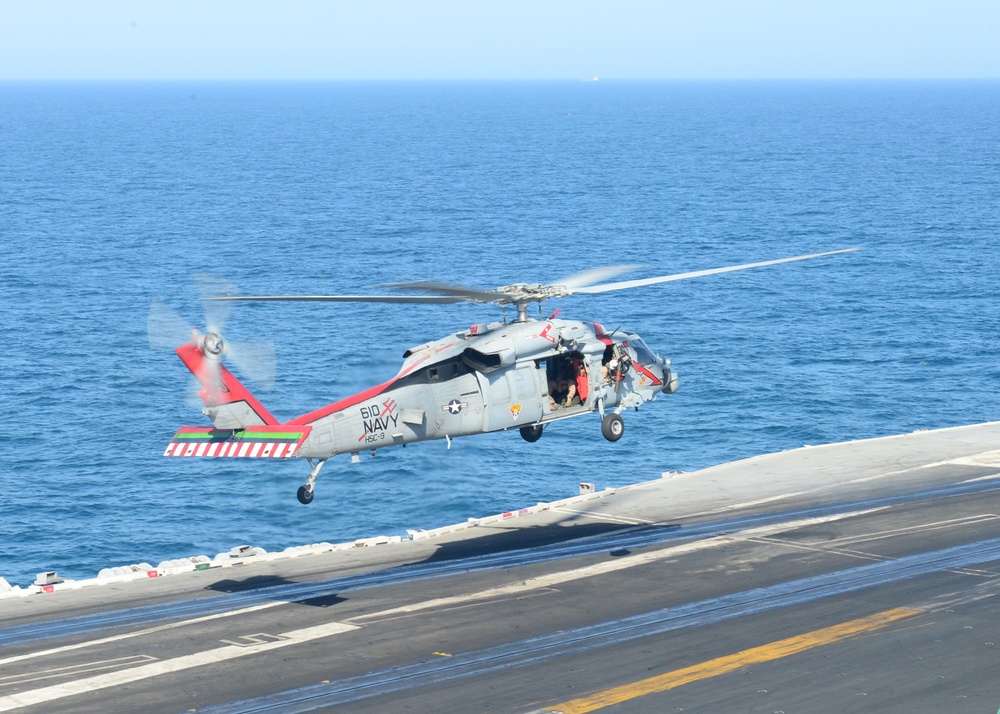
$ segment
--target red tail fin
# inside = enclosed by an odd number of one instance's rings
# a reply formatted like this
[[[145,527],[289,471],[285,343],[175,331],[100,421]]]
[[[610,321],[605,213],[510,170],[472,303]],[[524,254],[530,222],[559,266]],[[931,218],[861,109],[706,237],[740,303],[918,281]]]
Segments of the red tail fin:
[[[202,411],[212,419],[213,425],[218,429],[240,429],[255,426],[280,424],[260,403],[238,379],[217,360],[206,356],[201,347],[196,341],[179,347],[175,351],[188,369],[195,375],[202,387],[199,396],[207,407]]]

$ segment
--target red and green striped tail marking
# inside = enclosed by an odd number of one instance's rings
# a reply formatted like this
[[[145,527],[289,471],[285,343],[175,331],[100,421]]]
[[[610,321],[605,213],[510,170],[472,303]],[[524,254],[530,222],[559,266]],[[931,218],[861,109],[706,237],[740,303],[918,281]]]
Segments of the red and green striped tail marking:
[[[225,430],[200,427],[183,427],[175,434],[164,452],[164,456],[205,457],[284,458],[293,456],[298,448],[310,433],[312,426],[297,426],[269,425],[249,427],[245,429]]]

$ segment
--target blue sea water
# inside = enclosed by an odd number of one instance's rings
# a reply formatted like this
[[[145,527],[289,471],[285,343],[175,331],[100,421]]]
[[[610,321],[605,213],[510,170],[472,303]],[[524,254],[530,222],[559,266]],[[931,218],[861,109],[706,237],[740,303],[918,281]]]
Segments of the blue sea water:
[[[1000,82],[604,82],[594,83],[0,84],[0,348],[0,576],[22,586],[48,568],[72,578],[92,577],[101,567],[219,552],[244,543],[267,549],[429,528],[575,494],[582,479],[613,487],[780,449],[999,419]],[[309,470],[304,461],[164,459],[163,449],[178,425],[206,423],[191,395],[192,379],[172,351],[150,351],[146,336],[147,307],[159,297],[196,325],[203,321],[192,272],[216,272],[249,293],[358,294],[386,282],[431,278],[490,288],[514,282],[549,282],[595,265],[642,264],[638,278],[855,246],[859,253],[596,296],[574,296],[544,309],[639,332],[681,375],[680,391],[626,415],[626,435],[614,445],[602,439],[597,416],[559,422],[533,445],[511,432],[382,451],[356,465],[343,456],[326,464],[313,505],[300,506],[293,494]],[[273,339],[280,364],[275,389],[258,395],[276,417],[288,419],[392,377],[406,348],[500,316],[496,306],[242,304],[226,324],[230,339]]]

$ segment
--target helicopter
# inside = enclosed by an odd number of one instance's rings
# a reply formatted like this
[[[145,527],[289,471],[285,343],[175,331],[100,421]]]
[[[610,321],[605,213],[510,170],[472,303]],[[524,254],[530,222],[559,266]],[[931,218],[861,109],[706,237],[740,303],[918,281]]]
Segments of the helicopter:
[[[593,294],[646,287],[655,284],[824,257],[859,250],[851,248],[651,278],[602,283],[640,266],[612,266],[588,270],[547,285],[518,283],[487,290],[431,281],[392,283],[382,286],[422,293],[403,295],[209,295],[206,303],[303,301],[438,304],[469,302],[500,305],[504,320],[477,325],[405,350],[400,371],[387,381],[284,422],[274,417],[222,361],[227,355],[235,364],[238,351],[210,321],[203,333],[191,328],[191,340],[173,349],[200,384],[199,396],[212,426],[182,426],[172,437],[163,456],[182,457],[305,458],[311,469],[296,498],[304,505],[313,502],[316,482],[328,458],[346,453],[357,463],[361,452],[444,438],[450,449],[453,438],[516,429],[526,442],[538,442],[549,423],[597,412],[603,437],[613,443],[624,436],[623,412],[677,391],[679,379],[669,360],[656,354],[637,333],[617,329],[608,331],[601,323],[559,318],[560,308],[546,318],[528,318],[528,305],[577,294]],[[150,312],[150,333],[168,308],[155,302]],[[508,305],[517,311],[512,322],[505,319]]]

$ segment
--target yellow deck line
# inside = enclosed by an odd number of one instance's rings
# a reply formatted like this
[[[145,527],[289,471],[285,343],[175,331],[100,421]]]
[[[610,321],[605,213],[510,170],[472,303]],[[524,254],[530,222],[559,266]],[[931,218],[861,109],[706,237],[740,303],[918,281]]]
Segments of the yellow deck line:
[[[560,704],[544,707],[541,711],[565,714],[584,714],[650,694],[667,691],[685,684],[721,675],[745,667],[786,657],[820,646],[840,641],[858,634],[882,628],[897,621],[919,615],[922,611],[905,608],[897,608],[869,616],[756,647],[635,682],[612,688]]]

